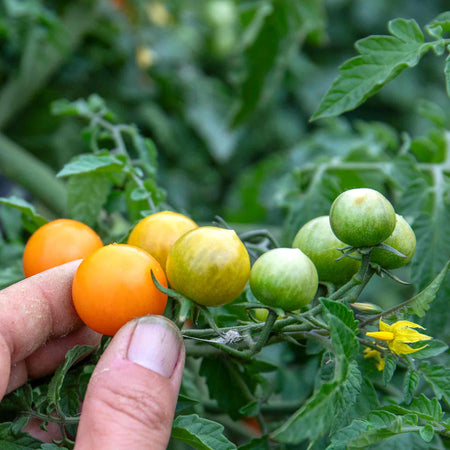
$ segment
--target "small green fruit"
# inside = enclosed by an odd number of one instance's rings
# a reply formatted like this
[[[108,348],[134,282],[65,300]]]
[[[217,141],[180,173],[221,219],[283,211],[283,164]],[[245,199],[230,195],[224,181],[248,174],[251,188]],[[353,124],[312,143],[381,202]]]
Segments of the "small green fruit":
[[[338,261],[335,260],[343,255],[338,249],[346,246],[346,244],[339,240],[332,231],[329,220],[329,216],[320,216],[306,223],[298,232],[294,239],[292,246],[294,248],[298,248],[306,254],[313,262],[317,270],[320,281],[333,283],[339,285],[346,283],[360,268],[361,262],[346,256]]]
[[[388,238],[394,230],[396,219],[395,211],[390,202],[380,193],[372,189],[362,188],[345,191],[339,195],[333,203],[330,212],[330,221],[331,227],[335,235],[343,242],[354,247],[363,247],[376,245]]]
[[[416,245],[416,238],[413,230],[402,216],[396,214],[396,225],[393,232],[382,244],[387,244],[406,256],[406,259],[385,250],[374,248],[371,254],[371,261],[377,263],[386,269],[395,269],[401,267],[410,262],[415,253]]]
[[[318,287],[318,278],[317,271],[313,263],[300,249],[278,248],[269,251],[263,254],[254,264],[250,273],[250,287],[255,297],[263,304],[277,308],[281,308],[287,311],[293,311],[299,309],[309,303],[314,297]]]

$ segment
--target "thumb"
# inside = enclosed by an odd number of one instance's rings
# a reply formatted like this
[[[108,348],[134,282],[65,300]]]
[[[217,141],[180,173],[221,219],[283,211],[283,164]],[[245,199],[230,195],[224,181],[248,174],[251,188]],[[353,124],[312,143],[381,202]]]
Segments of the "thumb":
[[[145,316],[127,324],[116,334],[102,356],[90,380],[83,405],[75,446],[75,450],[94,449],[98,450],[109,449],[166,449],[170,436],[173,418],[184,365],[184,347],[181,334],[176,326],[169,320],[161,316]]]

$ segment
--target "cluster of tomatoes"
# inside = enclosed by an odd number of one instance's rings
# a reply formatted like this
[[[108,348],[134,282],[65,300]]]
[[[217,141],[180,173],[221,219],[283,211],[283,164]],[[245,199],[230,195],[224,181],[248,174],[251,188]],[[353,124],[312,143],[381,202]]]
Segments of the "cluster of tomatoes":
[[[168,297],[155,286],[151,274],[155,276],[160,285],[171,288],[200,304],[208,306],[224,305],[234,300],[241,294],[248,282],[255,297],[265,305],[291,311],[299,309],[309,303],[315,296],[319,281],[340,285],[349,280],[359,269],[361,262],[353,257],[340,258],[342,246],[372,247],[383,242],[398,251],[402,256],[381,248],[373,248],[371,260],[388,269],[399,267],[411,259],[415,250],[415,236],[406,221],[396,213],[388,200],[378,192],[370,189],[354,189],[342,193],[333,203],[329,216],[318,217],[304,225],[297,234],[291,248],[278,248],[268,251],[258,258],[252,268],[246,247],[233,230],[211,227],[201,227],[184,215],[168,211],[155,213],[141,220],[130,233],[127,244],[112,244],[104,246],[98,235],[85,224],[69,219],[60,219],[47,223],[33,234],[26,245],[23,258],[24,272],[27,277],[73,260],[83,259],[76,272],[73,283],[73,301],[80,318],[90,327],[99,333],[112,335],[130,319],[148,314],[163,314]]]

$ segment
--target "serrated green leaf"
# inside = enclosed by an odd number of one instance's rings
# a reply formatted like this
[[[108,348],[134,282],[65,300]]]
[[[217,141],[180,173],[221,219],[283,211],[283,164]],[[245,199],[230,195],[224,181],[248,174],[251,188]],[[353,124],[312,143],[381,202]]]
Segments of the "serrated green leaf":
[[[397,359],[391,354],[387,354],[385,358],[385,365],[383,371],[383,381],[384,385],[387,385],[392,378],[397,366]]]
[[[427,23],[427,28],[430,27],[434,27],[439,26],[442,28],[443,32],[450,32],[450,11],[446,11],[440,14],[428,24]]]
[[[182,394],[179,394],[178,396],[176,408],[176,413],[180,413],[182,411],[192,407],[193,406],[199,403],[198,401],[187,396]]]
[[[410,405],[406,406],[402,405],[390,405],[383,408],[383,409],[395,414],[400,415],[413,414],[425,420],[437,422],[441,421],[443,417],[443,414],[441,406],[439,402],[436,398],[428,399],[423,393],[418,397],[413,399]]]
[[[235,420],[239,419],[242,415],[239,411],[241,407],[245,406],[251,399],[245,389],[241,387],[243,382],[247,384],[250,391],[254,389],[254,380],[250,377],[248,373],[240,371],[238,365],[228,361],[219,360],[216,358],[204,358],[201,364],[200,371],[200,375],[205,376],[209,392],[212,399],[216,400],[220,408],[227,413]]]
[[[398,76],[405,68],[417,65],[422,56],[431,48],[431,44],[423,42],[423,36],[415,20],[396,19],[390,22],[389,27],[394,36],[372,36],[361,40],[356,43],[356,47],[361,56],[356,57],[344,63],[339,69],[339,74],[330,89],[325,95],[316,111],[311,118],[311,120],[338,115],[355,108],[361,104],[368,98],[373,95],[388,82]]]
[[[82,358],[92,352],[93,348],[92,346],[84,345],[77,345],[67,352],[65,358],[65,362],[61,365],[59,367],[53,376],[48,386],[47,399],[50,406],[59,404],[61,400],[61,390],[66,376],[71,367],[75,364]]]
[[[433,440],[434,436],[434,429],[432,425],[431,424],[427,424],[425,425],[419,429],[419,433],[422,439],[426,442],[430,442]]]
[[[359,392],[361,381],[361,376],[356,363],[352,362],[348,366],[347,376],[339,381],[335,379],[331,382],[322,384],[320,388],[316,391],[310,399],[280,427],[271,434],[272,438],[278,442],[285,443],[296,444],[306,439],[315,440],[324,435],[330,428],[338,417],[350,407],[356,399]]]
[[[83,154],[76,157],[64,166],[62,170],[57,175],[57,177],[66,177],[72,175],[82,174],[101,171],[104,172],[121,171],[124,166],[123,162],[107,152],[103,154]]]
[[[448,261],[440,272],[432,282],[423,290],[413,298],[413,301],[409,304],[407,309],[410,314],[414,314],[420,317],[424,317],[426,313],[430,307],[430,303],[435,299],[436,295],[442,284],[444,280],[447,275],[450,265],[450,261]]]
[[[413,229],[416,235],[417,241],[416,253],[411,263],[411,276],[415,285],[422,288],[428,284],[441,270],[444,265],[448,262],[450,255],[450,233],[447,232],[447,226],[450,221],[450,208],[444,204],[440,204],[434,210],[432,214],[427,213],[423,213],[413,222]],[[444,192],[436,195],[445,196]],[[436,186],[437,190],[442,188]]]
[[[351,425],[340,430],[332,437],[332,441],[326,450],[340,450],[364,448],[368,448],[373,444],[395,435],[401,432],[402,421],[401,417],[397,417],[393,414],[382,410],[371,412],[366,419],[353,421]]]
[[[419,381],[420,377],[417,371],[409,369],[405,374],[403,385],[404,401],[408,404],[410,403],[413,397]]]
[[[354,317],[353,311],[349,307],[344,304],[340,302],[332,301],[325,298],[320,298],[320,301],[329,313],[337,317],[348,327],[353,331],[356,331],[359,323]]]
[[[419,366],[419,371],[432,388],[435,394],[438,399],[444,398],[448,405],[450,405],[450,372],[447,367],[443,366],[435,366],[428,363],[424,363]]]
[[[190,415],[175,417],[172,429],[171,437],[186,443],[196,449],[201,450],[231,450],[236,449],[236,446],[223,435],[224,428],[221,424],[202,418],[195,414]]]
[[[32,232],[41,226],[47,223],[47,219],[37,213],[34,206],[25,200],[16,196],[12,196],[7,198],[3,197],[0,197],[0,204],[3,204],[21,211],[22,215],[27,218],[27,223],[31,225],[31,228],[27,227],[28,231]]]
[[[327,319],[330,329],[331,340],[336,357],[341,361],[340,368],[344,367],[343,360],[347,362],[353,359],[357,356],[359,349],[359,344],[356,338],[355,332],[348,327],[338,318],[336,316],[330,315]]]
[[[108,175],[100,173],[84,173],[86,174],[73,175],[69,178],[68,187],[68,206],[70,217],[80,221],[90,226],[94,226],[97,222],[98,216],[110,192],[112,185]]]

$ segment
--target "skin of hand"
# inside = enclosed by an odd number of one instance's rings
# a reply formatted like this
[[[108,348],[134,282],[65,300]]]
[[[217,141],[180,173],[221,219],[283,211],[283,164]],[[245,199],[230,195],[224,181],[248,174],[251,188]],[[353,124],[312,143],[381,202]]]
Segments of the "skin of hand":
[[[145,316],[125,324],[114,337],[100,359],[89,383],[82,409],[75,445],[76,450],[93,449],[165,449],[169,440],[176,403],[184,366],[185,352],[181,334],[173,323],[161,316]],[[40,377],[52,373],[64,361],[65,353],[75,345],[98,345],[102,336],[83,325],[74,308],[71,296],[72,280],[80,261],[76,261],[46,271],[24,280],[0,291],[0,398],[22,385],[30,378]],[[31,423],[28,431],[42,439],[35,424]]]

